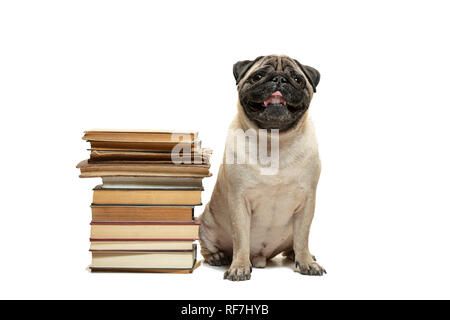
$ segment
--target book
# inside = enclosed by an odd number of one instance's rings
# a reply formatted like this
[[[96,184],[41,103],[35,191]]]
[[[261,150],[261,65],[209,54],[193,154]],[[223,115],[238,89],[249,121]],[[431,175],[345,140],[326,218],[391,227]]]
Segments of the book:
[[[132,241],[118,240],[112,241],[96,240],[94,238],[90,245],[90,251],[169,251],[190,250],[192,247],[192,240],[184,241],[160,241],[156,240],[150,241]]]
[[[90,268],[134,268],[157,269],[191,269],[195,265],[196,259],[196,247],[194,244],[190,250],[170,251],[123,251],[119,252],[115,251],[92,251],[92,263]]]
[[[179,205],[181,206],[148,205],[105,205],[91,204],[92,217],[92,221],[97,222],[159,222],[163,221],[184,222],[192,221],[194,217],[194,206],[187,206]]]
[[[160,273],[183,274],[189,274],[199,267],[201,262],[196,260],[192,268],[181,269],[179,268],[173,268],[169,269],[165,268],[114,268],[108,268],[90,267],[90,271],[94,273],[105,273],[103,272],[109,273],[113,272],[114,273]]]
[[[167,142],[182,141],[191,142],[197,140],[198,133],[194,131],[176,131],[138,130],[126,130],[104,129],[92,129],[84,132],[83,139],[89,141],[126,141],[149,142],[159,141],[160,142]]]
[[[125,151],[129,150],[136,151],[144,151],[149,150],[163,152],[171,152],[175,146],[179,146],[179,150],[187,150],[191,151],[198,152],[200,148],[200,141],[188,142],[161,142],[157,141],[153,142],[138,142],[116,141],[90,141],[91,149],[104,150],[112,150]]]
[[[88,162],[92,163],[106,161],[144,161],[148,163],[173,163],[173,159],[174,159],[178,162],[198,164],[209,164],[211,153],[202,148],[201,152],[191,152],[185,153],[181,151],[180,153],[176,154],[176,158],[172,157],[172,152],[142,151],[136,151],[130,150],[124,151],[108,149],[88,149],[90,152],[90,157]]]
[[[150,189],[145,189],[141,188],[137,189],[105,189],[98,185],[94,190],[93,195],[93,204],[110,204],[133,205],[201,205],[201,193],[204,188],[194,187],[169,187],[167,188],[161,187]]]
[[[107,176],[102,178],[102,189],[110,189],[108,188],[116,189],[132,189],[162,187],[194,187],[203,188],[202,179],[201,177],[152,177],[116,176]]]
[[[131,241],[136,240],[155,240],[174,241],[189,240],[193,241],[198,239],[199,221],[193,221],[191,222],[155,222],[141,223],[97,222],[91,222],[91,240],[127,240]]]
[[[205,164],[198,165],[196,164],[185,164],[181,165],[169,164],[143,164],[139,162],[122,162],[118,163],[112,162],[90,163],[86,160],[80,162],[77,166],[80,170],[80,178],[115,176],[155,176],[178,177],[207,177],[211,176],[209,170],[210,164]]]

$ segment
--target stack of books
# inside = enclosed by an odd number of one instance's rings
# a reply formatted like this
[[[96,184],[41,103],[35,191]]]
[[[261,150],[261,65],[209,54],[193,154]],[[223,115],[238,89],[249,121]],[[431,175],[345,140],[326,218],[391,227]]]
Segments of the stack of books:
[[[101,178],[103,183],[94,188],[93,194],[90,250],[92,254],[91,271],[112,272],[160,272],[191,273],[198,264],[196,260],[196,246],[193,242],[198,239],[198,224],[194,216],[194,207],[201,205],[202,179],[211,175],[209,171],[210,150],[202,148],[196,132],[105,130],[91,130],[84,133],[83,139],[90,143],[90,158],[78,163],[81,178]]]

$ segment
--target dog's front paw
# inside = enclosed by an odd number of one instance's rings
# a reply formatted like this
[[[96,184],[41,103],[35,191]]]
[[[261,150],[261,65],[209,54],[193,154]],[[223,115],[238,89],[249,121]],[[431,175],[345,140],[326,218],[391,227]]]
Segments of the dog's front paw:
[[[224,279],[227,279],[233,281],[241,281],[250,280],[251,276],[252,268],[249,262],[247,263],[232,263],[232,264],[228,270],[224,273]]]
[[[296,260],[295,263],[295,267],[294,271],[301,273],[299,274],[314,276],[321,276],[327,273],[325,269],[317,263],[313,258],[312,255],[310,259]]]

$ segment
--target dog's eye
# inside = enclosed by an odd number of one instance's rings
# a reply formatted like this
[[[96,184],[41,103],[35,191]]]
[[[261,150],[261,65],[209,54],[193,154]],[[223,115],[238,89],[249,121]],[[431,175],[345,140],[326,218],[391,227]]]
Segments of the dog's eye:
[[[298,76],[294,76],[294,81],[301,85],[302,87],[304,84],[304,82],[302,78]]]
[[[259,73],[257,74],[256,74],[251,78],[252,82],[256,82],[262,79],[263,75],[264,74]]]

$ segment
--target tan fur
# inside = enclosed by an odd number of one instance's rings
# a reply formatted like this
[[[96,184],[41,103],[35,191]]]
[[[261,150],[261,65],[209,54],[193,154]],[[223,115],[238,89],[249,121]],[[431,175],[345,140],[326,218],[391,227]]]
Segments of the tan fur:
[[[320,162],[314,128],[306,112],[297,124],[286,132],[280,133],[279,152],[279,172],[275,175],[260,175],[260,164],[222,164],[219,170],[217,181],[210,201],[201,217],[200,240],[203,255],[206,261],[213,265],[222,265],[232,260],[231,266],[224,277],[231,280],[246,280],[250,278],[252,264],[256,267],[264,267],[267,260],[280,253],[294,251],[295,270],[303,274],[320,275],[325,271],[314,259],[309,250],[308,241],[310,228],[314,213],[316,189],[320,173]],[[248,117],[238,101],[238,113],[229,129],[259,129]],[[248,74],[258,66],[253,66]],[[308,84],[311,95],[313,90]]]

